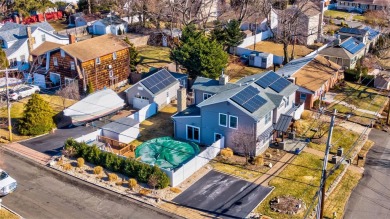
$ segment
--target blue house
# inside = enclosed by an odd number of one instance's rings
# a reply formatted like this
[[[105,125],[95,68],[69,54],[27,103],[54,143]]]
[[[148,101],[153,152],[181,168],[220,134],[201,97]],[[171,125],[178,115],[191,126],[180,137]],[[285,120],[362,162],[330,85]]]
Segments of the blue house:
[[[271,71],[264,74],[258,74],[245,77],[235,83],[228,83],[228,77],[223,75],[217,80],[199,77],[195,81],[192,87],[192,91],[194,96],[194,104],[187,107],[185,103],[186,97],[185,89],[178,90],[178,112],[172,116],[174,124],[174,137],[178,139],[188,140],[205,145],[211,145],[216,141],[224,137],[226,147],[232,148],[236,153],[241,154],[248,153],[252,155],[257,155],[263,152],[269,145],[274,133],[286,133],[292,121],[294,112],[297,108],[294,102],[295,98],[295,93],[298,88],[295,84]],[[243,142],[250,146],[243,147]]]

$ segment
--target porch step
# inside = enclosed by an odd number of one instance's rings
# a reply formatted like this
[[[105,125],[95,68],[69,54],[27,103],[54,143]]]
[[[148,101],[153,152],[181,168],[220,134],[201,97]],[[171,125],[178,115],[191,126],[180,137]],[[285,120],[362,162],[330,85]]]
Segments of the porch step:
[[[51,160],[51,156],[45,154],[34,150],[24,146],[20,144],[15,142],[16,143],[10,143],[4,146],[5,149],[15,152],[21,155],[37,162],[43,165],[47,165],[47,163]]]

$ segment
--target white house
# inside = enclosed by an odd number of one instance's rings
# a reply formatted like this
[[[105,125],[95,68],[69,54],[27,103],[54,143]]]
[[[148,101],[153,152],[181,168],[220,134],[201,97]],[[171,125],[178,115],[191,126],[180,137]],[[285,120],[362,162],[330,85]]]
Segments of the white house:
[[[118,35],[119,32],[126,33],[127,31],[128,23],[119,17],[115,15],[113,15],[97,21],[93,23],[89,30],[91,34],[98,35],[102,35],[112,33],[110,34]]]
[[[54,29],[48,22],[37,23],[30,25],[25,25],[7,22],[0,29],[0,43],[2,48],[5,52],[8,59],[11,67],[17,67],[21,70],[26,70],[29,68],[30,52],[39,46],[45,41],[52,42],[60,44],[68,44],[69,41],[67,36],[58,35],[54,33]]]

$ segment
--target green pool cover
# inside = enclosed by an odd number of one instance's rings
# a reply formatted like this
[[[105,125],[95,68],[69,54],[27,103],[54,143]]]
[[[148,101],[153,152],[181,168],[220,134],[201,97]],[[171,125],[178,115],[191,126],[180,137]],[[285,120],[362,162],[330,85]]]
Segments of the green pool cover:
[[[151,165],[156,165],[162,168],[167,169],[174,169],[187,161],[191,159],[198,154],[200,150],[197,144],[190,142],[183,142],[174,140],[170,137],[160,137],[145,142],[136,148],[135,153],[135,157],[137,158],[141,157],[142,161]]]

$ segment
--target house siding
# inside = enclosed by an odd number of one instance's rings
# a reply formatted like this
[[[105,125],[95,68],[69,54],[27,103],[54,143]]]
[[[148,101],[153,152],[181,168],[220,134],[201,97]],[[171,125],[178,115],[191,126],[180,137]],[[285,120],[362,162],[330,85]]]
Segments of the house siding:
[[[214,93],[210,92],[208,92],[200,90],[194,90],[195,98],[195,104],[198,104],[202,102],[203,100],[203,94],[207,93],[208,94],[214,95]]]
[[[128,104],[132,106],[133,105],[133,101],[136,95],[142,96],[143,97],[148,98],[149,102],[149,104],[153,102],[153,98],[152,94],[141,85],[140,84],[136,84],[134,85],[126,91],[126,95],[128,103]]]
[[[162,109],[164,107],[169,104],[172,100],[176,100],[177,96],[177,91],[180,87],[180,82],[176,80],[175,84],[174,84],[166,90],[160,93],[154,97],[154,101],[158,106],[158,110]]]
[[[173,120],[174,122],[174,137],[175,139],[184,140],[186,141],[187,139],[187,135],[186,137],[187,131],[186,133],[187,127],[187,125],[189,125],[201,128],[201,117],[199,116],[190,116],[188,117],[177,117]],[[200,130],[201,135],[203,131],[204,130]]]

